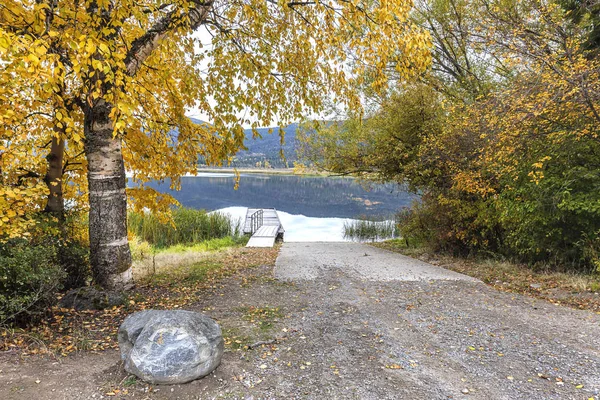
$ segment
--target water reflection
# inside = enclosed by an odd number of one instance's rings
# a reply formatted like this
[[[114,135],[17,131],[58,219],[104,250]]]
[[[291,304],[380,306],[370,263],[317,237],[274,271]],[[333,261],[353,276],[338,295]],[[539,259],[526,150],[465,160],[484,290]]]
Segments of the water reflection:
[[[285,242],[333,242],[352,241],[349,239],[345,239],[343,233],[344,223],[351,223],[353,220],[349,218],[339,218],[331,217],[323,218],[309,217],[302,215],[295,215],[278,210],[278,215],[285,230],[284,239]],[[231,215],[233,220],[245,221],[247,207],[228,207],[216,211]]]
[[[272,208],[296,216],[331,218],[353,218],[361,215],[378,216],[391,216],[401,208],[410,206],[416,196],[410,194],[397,185],[376,185],[367,190],[352,178],[336,178],[249,174],[241,176],[239,190],[234,190],[234,174],[204,173],[196,177],[183,177],[181,191],[170,191],[167,184],[153,184],[157,189],[172,194],[183,206],[213,210],[231,207]]]

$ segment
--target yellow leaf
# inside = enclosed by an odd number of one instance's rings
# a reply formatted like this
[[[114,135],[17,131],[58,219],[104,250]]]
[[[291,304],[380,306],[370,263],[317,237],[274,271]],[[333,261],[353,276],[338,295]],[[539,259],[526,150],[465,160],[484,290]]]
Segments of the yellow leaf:
[[[35,48],[35,51],[38,56],[42,56],[42,55],[46,54],[47,50],[45,46],[39,46]]]
[[[32,63],[37,64],[39,63],[39,59],[36,55],[32,53],[33,54],[29,54],[26,58],[26,60]]]
[[[3,36],[0,36],[0,51],[6,51],[10,47],[10,43],[9,39]]]
[[[87,53],[92,54],[96,51],[96,45],[90,40],[88,40],[86,44],[85,49]]]

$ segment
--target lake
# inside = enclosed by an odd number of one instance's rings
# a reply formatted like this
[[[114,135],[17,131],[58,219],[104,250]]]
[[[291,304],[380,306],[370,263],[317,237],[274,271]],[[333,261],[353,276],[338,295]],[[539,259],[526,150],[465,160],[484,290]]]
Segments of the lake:
[[[201,173],[197,176],[182,178],[181,191],[171,191],[167,184],[152,184],[154,188],[170,194],[186,207],[225,212],[236,218],[244,218],[247,208],[276,208],[286,231],[284,241],[343,241],[343,223],[364,216],[383,218],[391,218],[399,209],[410,207],[417,196],[409,193],[400,185],[392,184],[363,186],[353,178],[300,176],[292,175],[241,174],[239,188],[235,190],[235,178],[233,173]]]

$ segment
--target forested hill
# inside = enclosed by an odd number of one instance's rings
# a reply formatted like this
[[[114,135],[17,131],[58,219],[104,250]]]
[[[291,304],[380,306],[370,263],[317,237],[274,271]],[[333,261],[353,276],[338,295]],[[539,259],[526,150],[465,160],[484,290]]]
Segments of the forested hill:
[[[295,123],[284,128],[284,143],[281,147],[279,131],[279,127],[267,128],[259,128],[258,131],[261,137],[253,138],[253,134],[251,129],[245,130],[246,137],[245,144],[248,150],[238,152],[234,158],[234,162],[233,166],[240,167],[256,167],[258,162],[264,167],[265,161],[274,168],[289,167],[293,166],[293,161],[297,161],[296,150],[296,132],[299,124]],[[199,124],[204,122],[200,120],[189,118],[194,122]],[[285,161],[280,157],[280,150],[283,150]],[[269,133],[269,129],[272,129],[273,133]]]

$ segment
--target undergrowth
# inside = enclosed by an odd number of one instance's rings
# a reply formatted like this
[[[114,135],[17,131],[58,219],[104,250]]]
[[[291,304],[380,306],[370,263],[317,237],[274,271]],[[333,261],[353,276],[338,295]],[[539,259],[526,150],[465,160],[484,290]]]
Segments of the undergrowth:
[[[263,249],[234,248],[226,251],[207,253],[206,258],[196,262],[175,267],[162,266],[157,274],[149,276],[137,282],[136,288],[128,293],[128,299],[124,305],[102,310],[76,311],[55,306],[48,310],[48,316],[38,324],[21,329],[13,328],[0,328],[0,351],[13,351],[23,356],[35,354],[47,354],[55,356],[66,356],[72,352],[90,351],[95,352],[110,349],[118,349],[117,330],[125,317],[134,312],[149,309],[185,309],[197,303],[200,297],[212,292],[221,281],[244,270],[262,265],[273,265],[279,248]]]

